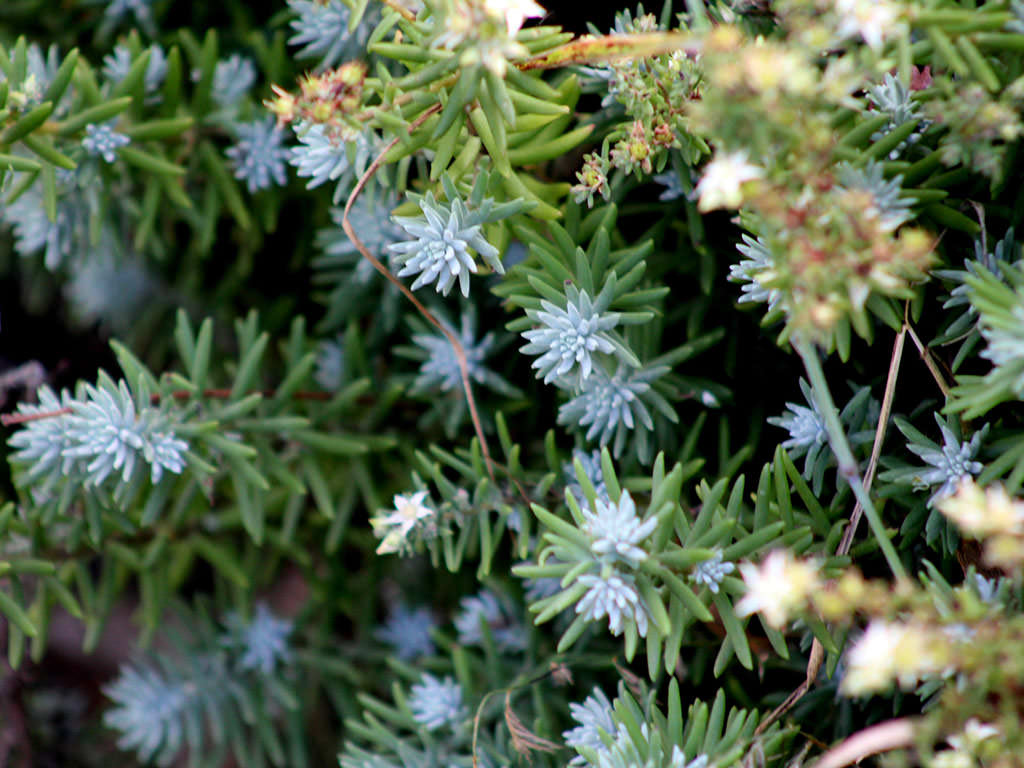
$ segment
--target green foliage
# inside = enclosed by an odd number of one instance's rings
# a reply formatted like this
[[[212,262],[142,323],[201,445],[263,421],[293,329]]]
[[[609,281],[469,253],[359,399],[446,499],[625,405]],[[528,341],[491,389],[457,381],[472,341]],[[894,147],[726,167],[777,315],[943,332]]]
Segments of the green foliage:
[[[527,0],[288,0],[266,9],[258,4],[18,0],[0,9],[0,265],[12,370],[0,371],[11,478],[0,502],[0,600],[9,666],[0,718],[28,723],[55,658],[69,659],[68,626],[80,628],[84,658],[115,662],[98,688],[108,700],[74,759],[95,766],[116,743],[144,764],[409,766],[553,765],[664,768],[837,764],[828,747],[887,718],[902,760],[928,766],[1021,765],[1019,679],[1024,463],[1024,284],[1020,248],[1024,25],[1020,2],[777,0],[768,4],[700,2],[619,11],[610,29]],[[11,764],[40,751],[12,724]],[[562,30],[566,20],[589,24],[589,37]],[[752,319],[735,305],[766,305]]]

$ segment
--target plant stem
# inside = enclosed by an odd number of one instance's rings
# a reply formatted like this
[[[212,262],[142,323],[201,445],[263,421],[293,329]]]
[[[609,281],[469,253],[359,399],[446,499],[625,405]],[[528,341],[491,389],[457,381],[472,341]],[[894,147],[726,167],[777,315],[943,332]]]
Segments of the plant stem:
[[[908,576],[889,538],[879,515],[863,483],[856,461],[848,442],[837,410],[834,404],[816,349],[813,344],[800,334],[794,334],[791,343],[802,359],[818,409],[824,421],[830,445],[838,461],[840,475],[846,479],[863,510],[872,531],[894,575],[899,580],[907,580]]]

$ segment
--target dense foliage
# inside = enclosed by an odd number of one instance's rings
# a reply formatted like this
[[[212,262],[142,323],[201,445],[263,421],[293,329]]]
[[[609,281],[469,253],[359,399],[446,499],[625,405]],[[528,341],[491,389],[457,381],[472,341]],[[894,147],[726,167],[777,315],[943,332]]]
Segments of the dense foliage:
[[[1024,500],[1024,263],[1015,235],[1024,217],[1024,5],[1018,0],[687,0],[683,7],[623,8],[607,20],[573,2],[545,9],[532,0],[288,0],[263,6],[238,0],[10,0],[0,8],[0,241],[8,479],[0,509],[0,601],[7,665],[0,678],[0,764],[90,766],[114,764],[429,766],[563,765],[626,768],[846,765],[865,757],[936,768],[1024,765]]]

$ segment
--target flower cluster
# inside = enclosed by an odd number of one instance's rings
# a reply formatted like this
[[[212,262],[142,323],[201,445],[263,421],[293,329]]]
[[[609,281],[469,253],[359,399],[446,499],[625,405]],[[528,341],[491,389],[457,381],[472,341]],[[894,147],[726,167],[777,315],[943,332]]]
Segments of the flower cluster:
[[[456,51],[459,55],[460,67],[482,66],[499,77],[504,77],[510,59],[528,56],[529,50],[516,40],[516,36],[526,19],[545,15],[544,9],[532,0],[448,0],[438,4],[441,14],[433,46]]]
[[[385,514],[378,515],[370,519],[374,534],[382,540],[377,549],[377,554],[401,553],[411,549],[410,535],[415,531],[422,535],[432,533],[436,527],[437,512],[424,503],[428,496],[428,491],[419,491],[410,495],[394,495],[394,510]]]
[[[1010,497],[1002,486],[994,485],[982,490],[969,476],[960,482],[955,494],[940,499],[937,504],[939,510],[952,521],[967,535],[985,542],[984,558],[993,567],[1017,568],[1024,559],[1024,502]]]
[[[628,58],[581,69],[586,86],[596,90],[603,96],[601,104],[610,115],[620,116],[613,106],[616,101],[626,112],[603,143],[601,151],[585,154],[582,168],[576,175],[578,182],[572,189],[576,202],[585,202],[592,207],[596,194],[608,200],[612,194],[609,178],[614,172],[641,177],[663,169],[671,150],[680,150],[687,163],[695,162],[708,147],[693,137],[683,116],[684,104],[699,96],[701,75],[698,57],[680,49],[655,56]],[[654,14],[644,13],[642,7],[635,17],[629,10],[616,13],[612,37],[656,33],[659,26]],[[669,193],[676,197],[683,194],[678,175],[672,172],[673,184]]]
[[[768,624],[778,629],[784,628],[793,613],[804,606],[808,597],[819,588],[818,568],[816,563],[796,560],[788,550],[774,550],[758,566],[751,563],[741,563],[740,568],[747,590],[746,594],[736,606],[737,615],[744,616],[759,612]]]
[[[846,656],[847,668],[841,684],[841,691],[848,696],[858,696],[886,691],[895,681],[903,688],[911,688],[924,677],[937,674],[949,663],[950,646],[947,636],[924,625],[912,622],[897,623],[876,620],[871,622]]]
[[[274,99],[265,102],[265,106],[276,116],[279,125],[292,124],[323,127],[329,137],[337,141],[342,140],[355,129],[350,118],[362,103],[367,68],[360,62],[354,61],[318,74],[308,74],[300,79],[298,96],[278,86],[273,86]]]

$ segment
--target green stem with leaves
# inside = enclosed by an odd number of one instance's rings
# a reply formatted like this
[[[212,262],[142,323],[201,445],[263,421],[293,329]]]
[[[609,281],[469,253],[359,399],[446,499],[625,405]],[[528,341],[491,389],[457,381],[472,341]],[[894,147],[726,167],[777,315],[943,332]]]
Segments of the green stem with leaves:
[[[886,530],[865,486],[834,403],[814,344],[799,334],[794,334],[791,343],[802,359],[818,409],[823,419],[831,448],[837,459],[839,474],[847,480],[868,521],[870,527],[891,570],[898,580],[908,580],[908,575],[887,534]]]

